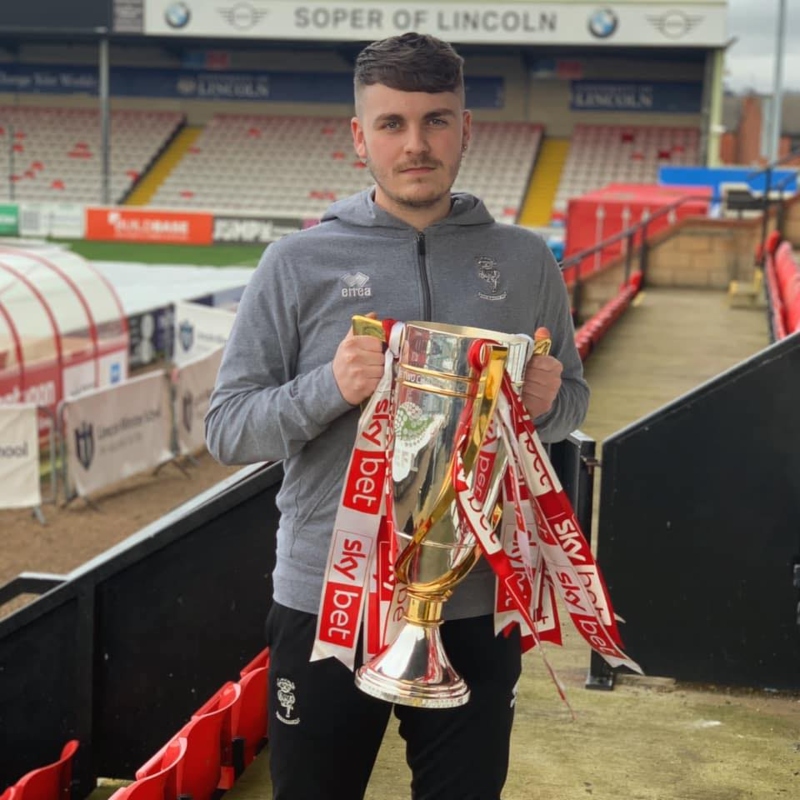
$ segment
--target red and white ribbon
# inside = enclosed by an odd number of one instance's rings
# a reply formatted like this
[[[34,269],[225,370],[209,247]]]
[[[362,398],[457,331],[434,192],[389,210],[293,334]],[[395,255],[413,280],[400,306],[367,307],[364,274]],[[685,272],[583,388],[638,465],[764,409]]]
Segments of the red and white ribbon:
[[[616,620],[603,579],[569,502],[509,376],[505,375],[496,413],[468,479],[462,459],[470,434],[465,423],[472,418],[472,404],[467,402],[458,431],[452,473],[462,535],[473,535],[498,578],[495,627],[498,632],[517,622],[521,628],[524,650],[542,641],[561,642],[555,597],[557,591],[578,632],[613,667],[624,665],[639,673],[642,669],[622,651]],[[327,565],[312,660],[335,656],[352,670],[362,620],[366,621],[365,656],[371,658],[391,642],[402,624],[405,589],[395,578],[396,542],[392,496],[393,357],[400,331],[396,324],[387,350],[384,375],[361,419],[336,521]],[[501,438],[508,458],[503,478],[504,506],[503,523],[499,534],[486,501]],[[564,689],[545,660],[562,697]]]
[[[386,530],[385,515],[385,494],[390,472],[388,459],[393,388],[393,353],[391,345],[386,350],[383,376],[360,418],[354,448],[350,459],[330,545],[311,661],[334,657],[353,670],[356,648],[368,593],[381,595],[372,577],[375,571],[375,554],[382,530]]]
[[[588,543],[581,530],[573,510],[534,428],[532,421],[507,375],[504,380],[503,394],[498,406],[498,416],[510,433],[511,451],[509,456],[521,470],[526,485],[531,492],[536,520],[537,543],[541,550],[546,569],[575,626],[587,642],[613,667],[624,665],[641,674],[641,668],[621,650],[621,641],[609,595]]]

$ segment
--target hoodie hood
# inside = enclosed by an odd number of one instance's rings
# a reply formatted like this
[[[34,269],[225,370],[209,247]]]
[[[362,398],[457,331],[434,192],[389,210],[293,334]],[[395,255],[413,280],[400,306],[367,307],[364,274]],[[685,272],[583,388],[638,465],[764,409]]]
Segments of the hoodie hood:
[[[374,188],[370,187],[356,194],[333,203],[322,216],[321,222],[336,220],[359,227],[379,227],[407,230],[412,226],[391,214],[376,204],[373,198]],[[491,224],[494,220],[482,201],[469,193],[456,192],[451,195],[451,210],[448,216],[429,227],[462,226],[469,226]]]

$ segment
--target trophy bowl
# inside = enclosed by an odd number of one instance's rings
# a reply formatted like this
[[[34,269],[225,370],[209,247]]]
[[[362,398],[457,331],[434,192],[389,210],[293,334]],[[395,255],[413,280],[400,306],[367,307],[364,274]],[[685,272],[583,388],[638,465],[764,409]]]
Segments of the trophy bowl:
[[[377,656],[357,670],[355,681],[361,691],[392,703],[441,709],[463,705],[469,698],[469,688],[449,662],[440,635],[444,603],[480,557],[479,542],[459,518],[452,479],[454,458],[460,453],[468,483],[481,502],[484,515],[496,525],[501,514],[496,508],[507,458],[501,443],[493,441],[492,422],[505,371],[519,387],[532,346],[532,339],[525,335],[510,335],[482,329],[427,322],[406,322],[395,367],[392,426],[394,443],[391,476],[398,554],[394,573],[407,594],[402,625],[394,640]],[[490,451],[492,458],[480,458]]]

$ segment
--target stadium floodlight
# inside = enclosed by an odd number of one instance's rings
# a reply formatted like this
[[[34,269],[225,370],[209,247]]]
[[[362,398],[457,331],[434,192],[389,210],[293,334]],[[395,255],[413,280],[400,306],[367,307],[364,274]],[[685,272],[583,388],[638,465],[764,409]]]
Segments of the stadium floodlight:
[[[782,123],[783,77],[783,66],[786,20],[786,0],[778,0],[778,15],[776,33],[773,92],[771,108],[770,142],[769,152],[767,154],[769,162],[777,161],[780,156],[780,143]]]

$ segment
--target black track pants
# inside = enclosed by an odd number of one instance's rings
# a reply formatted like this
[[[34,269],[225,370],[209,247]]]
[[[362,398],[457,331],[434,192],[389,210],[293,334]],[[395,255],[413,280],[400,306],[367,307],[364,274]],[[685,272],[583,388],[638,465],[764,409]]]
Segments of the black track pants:
[[[316,628],[316,616],[273,604],[267,620],[267,640],[270,647],[270,687],[269,752],[274,800],[359,800],[363,797],[393,706],[368,696],[355,687],[352,673],[335,659],[309,662]],[[399,705],[394,708],[406,746],[406,756],[412,775],[412,800],[499,800],[506,777],[516,689],[521,669],[519,636],[494,637],[492,616],[446,622],[442,627],[444,646],[456,670],[466,679],[472,693],[468,704],[456,709],[419,709]]]

